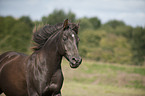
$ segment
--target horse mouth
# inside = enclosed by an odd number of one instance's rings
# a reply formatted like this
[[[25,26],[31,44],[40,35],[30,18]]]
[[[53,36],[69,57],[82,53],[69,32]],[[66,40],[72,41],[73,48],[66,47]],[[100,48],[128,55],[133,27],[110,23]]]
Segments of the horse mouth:
[[[71,61],[70,62],[70,66],[71,68],[75,68],[79,67],[80,63],[81,65],[82,60],[79,62],[77,62],[73,60]]]
[[[80,65],[78,64],[74,64],[70,63],[70,67],[72,68],[76,68]]]

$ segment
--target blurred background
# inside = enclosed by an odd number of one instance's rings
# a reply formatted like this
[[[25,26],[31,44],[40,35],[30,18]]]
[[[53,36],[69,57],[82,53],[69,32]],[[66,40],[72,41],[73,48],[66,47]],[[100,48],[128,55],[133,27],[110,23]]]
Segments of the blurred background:
[[[69,68],[68,62],[64,59],[62,64],[63,68],[64,78],[65,78],[64,85],[62,89],[63,96],[127,96],[145,96],[145,32],[145,0],[40,0],[0,0],[0,53],[8,51],[13,51],[22,52],[30,55],[33,51],[29,48],[32,46],[32,31],[35,25],[48,24],[53,25],[62,22],[67,18],[72,22],[76,23],[80,21],[79,37],[80,37],[79,51],[81,56],[83,57],[83,62],[81,66],[77,69],[73,69]]]

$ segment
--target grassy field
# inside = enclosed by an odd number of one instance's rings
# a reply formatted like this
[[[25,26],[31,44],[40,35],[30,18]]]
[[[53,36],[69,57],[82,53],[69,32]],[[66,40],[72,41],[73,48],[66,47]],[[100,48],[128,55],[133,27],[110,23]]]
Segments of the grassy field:
[[[68,62],[64,60],[62,65],[63,67],[64,79],[65,77],[64,84],[62,90],[62,95],[65,96],[145,96],[145,67],[133,66],[128,65],[110,64],[106,64],[100,63],[93,61],[87,60],[83,60],[83,62],[81,66],[79,68],[75,69],[71,69],[69,66]]]
[[[63,60],[62,69],[63,69],[64,79],[64,83],[62,89],[62,96],[145,96],[145,67],[133,66],[128,65],[110,64],[105,64],[89,60],[83,60],[83,62],[79,68],[75,69],[71,69],[69,66],[68,62],[65,60]],[[5,95],[0,95],[0,96],[4,96]]]

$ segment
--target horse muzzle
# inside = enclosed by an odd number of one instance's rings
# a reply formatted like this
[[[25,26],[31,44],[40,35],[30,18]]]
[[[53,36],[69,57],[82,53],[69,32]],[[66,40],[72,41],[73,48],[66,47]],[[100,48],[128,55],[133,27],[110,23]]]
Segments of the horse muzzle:
[[[72,57],[70,61],[70,67],[72,68],[76,68],[81,64],[82,60],[81,56],[80,58],[79,56],[78,58]]]

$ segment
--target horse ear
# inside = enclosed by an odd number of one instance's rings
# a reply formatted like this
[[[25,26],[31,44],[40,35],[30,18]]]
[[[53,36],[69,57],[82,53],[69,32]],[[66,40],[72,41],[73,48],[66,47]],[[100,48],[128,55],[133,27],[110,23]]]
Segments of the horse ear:
[[[63,29],[66,29],[68,26],[68,19],[66,19],[63,24]]]

